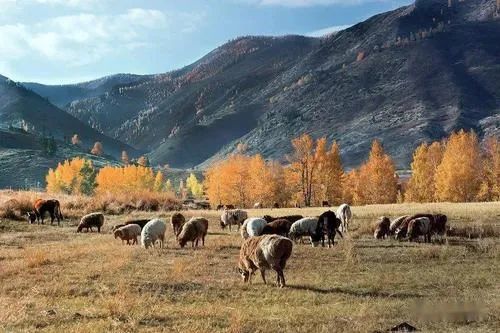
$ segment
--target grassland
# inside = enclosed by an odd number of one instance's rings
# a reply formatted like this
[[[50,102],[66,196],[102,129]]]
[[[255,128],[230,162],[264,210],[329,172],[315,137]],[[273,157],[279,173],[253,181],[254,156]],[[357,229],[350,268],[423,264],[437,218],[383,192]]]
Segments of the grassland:
[[[159,332],[364,332],[383,331],[405,320],[425,332],[496,332],[500,326],[500,270],[499,249],[500,203],[475,204],[383,205],[378,206],[354,207],[354,230],[331,249],[296,245],[285,272],[288,286],[281,290],[272,284],[264,286],[259,276],[254,276],[254,285],[242,285],[236,266],[241,239],[236,232],[221,231],[218,226],[218,213],[213,211],[187,211],[185,216],[202,215],[208,217],[211,223],[205,249],[178,248],[168,226],[168,248],[147,251],[136,246],[124,246],[109,233],[110,227],[128,218],[159,216],[168,220],[169,212],[141,213],[107,216],[105,233],[75,234],[76,217],[65,220],[63,227],[27,225],[25,221],[1,220],[0,228],[0,331],[83,332]],[[370,226],[379,215],[395,216],[422,211],[442,212],[448,215],[455,232],[470,230],[469,237],[450,237],[447,244],[422,244],[372,239]],[[251,216],[291,214],[318,215],[324,208],[305,209],[250,210]],[[269,280],[274,282],[274,274],[268,272]]]

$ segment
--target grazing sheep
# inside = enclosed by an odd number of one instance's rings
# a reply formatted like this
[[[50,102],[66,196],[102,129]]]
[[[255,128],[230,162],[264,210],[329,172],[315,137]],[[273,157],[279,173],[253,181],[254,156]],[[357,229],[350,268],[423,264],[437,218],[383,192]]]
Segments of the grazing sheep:
[[[279,203],[275,202],[272,207],[273,208],[277,209],[281,207],[280,206]]]
[[[420,217],[411,220],[408,225],[408,231],[407,233],[408,237],[408,241],[412,241],[419,238],[420,236],[424,236],[424,241],[431,243],[431,220],[427,217]]]
[[[318,226],[318,218],[314,217],[305,217],[293,223],[291,226],[289,234],[290,239],[297,241],[296,240],[303,236],[309,236],[313,247],[317,247],[319,243],[323,236],[323,226]]]
[[[148,222],[142,229],[141,236],[141,246],[147,249],[151,246],[155,247],[154,246],[157,239],[160,243],[160,248],[162,248],[165,237],[166,225],[162,220],[158,219],[153,219]]]
[[[262,229],[262,234],[275,234],[287,237],[291,226],[292,224],[293,223],[286,219],[277,219],[272,222],[268,223],[265,225],[263,231]]]
[[[208,227],[208,219],[201,217],[193,217],[186,223],[182,227],[182,229],[177,237],[180,247],[183,248],[188,241],[192,241],[192,247],[197,247],[200,238],[202,242],[202,246],[204,246],[205,237],[207,233]]]
[[[141,228],[139,225],[135,224],[128,224],[130,225],[125,225],[115,230],[114,231],[114,235],[115,239],[119,238],[122,240],[122,244],[125,240],[127,241],[127,245],[130,245],[130,240],[132,240],[132,245],[137,244],[138,244],[137,238],[141,235]]]
[[[227,204],[229,205],[224,205],[224,209],[229,210],[235,209],[235,206],[231,204]]]
[[[393,235],[403,222],[405,219],[409,217],[409,215],[404,215],[397,218],[390,223],[389,231],[389,235]]]
[[[53,224],[53,220],[57,218],[58,225],[60,225],[60,220],[63,220],[63,216],[60,207],[60,202],[55,199],[43,200],[45,199],[36,199],[33,208],[33,212],[28,212],[27,214],[29,223],[33,224],[36,220],[39,225],[41,219],[41,224],[44,224],[44,218],[47,211],[51,218],[51,225]]]
[[[352,218],[352,213],[349,205],[347,204],[343,204],[338,207],[336,214],[339,218],[341,221],[341,229],[343,232],[347,232],[350,223]]]
[[[447,216],[442,214],[434,214],[434,219],[431,224],[431,233],[434,233],[438,235],[443,236],[446,234],[446,230]]]
[[[341,220],[336,216],[334,212],[328,210],[320,215],[318,219],[318,226],[316,232],[317,234],[321,232],[321,230],[317,230],[323,226],[325,230],[326,228],[326,232],[328,240],[328,246],[329,248],[334,245],[334,239],[337,232],[343,239],[343,236],[339,229],[341,224]],[[324,233],[322,233],[321,237],[322,243],[323,248],[324,246]]]
[[[303,218],[303,216],[301,215],[293,215],[277,217],[272,217],[268,215],[264,215],[263,218],[265,220],[269,223],[279,219],[285,219],[293,223]]]
[[[374,238],[377,239],[382,239],[386,237],[389,233],[389,231],[391,223],[388,217],[382,216],[377,223],[374,233]]]
[[[330,207],[330,205],[328,201],[322,201],[322,207]]]
[[[137,224],[138,225],[143,229],[146,224],[151,220],[149,219],[138,219],[136,220],[130,220],[125,222],[125,225],[133,224]]]
[[[96,212],[95,213],[91,213],[84,216],[82,218],[77,228],[77,232],[81,232],[85,227],[87,230],[87,232],[92,231],[92,227],[97,227],[98,232],[100,233],[101,227],[103,226],[104,222],[104,216],[102,213]]]
[[[248,214],[246,211],[238,209],[234,209],[236,210],[224,210],[224,211],[221,215],[220,219],[220,223],[221,229],[225,229],[226,226],[229,226],[229,231],[231,231],[231,226],[233,225],[237,225],[238,231],[239,229],[241,224],[248,218]]]
[[[243,239],[247,239],[247,238],[255,236],[259,236],[261,235],[264,228],[267,224],[267,223],[264,219],[260,218],[254,218],[256,217],[252,218],[249,218],[245,220],[243,224],[240,232]]]
[[[184,216],[180,213],[176,212],[177,213],[172,214],[170,221],[175,236],[177,237],[181,231],[182,228],[186,221]]]
[[[224,207],[224,205],[220,204],[219,205],[218,204],[216,208],[217,212],[218,210],[222,210]]]
[[[293,244],[291,240],[285,237],[277,235],[264,235],[262,236],[252,237],[245,240],[241,247],[238,268],[244,282],[251,283],[251,278],[256,270],[260,271],[265,285],[266,283],[265,270],[272,269],[277,272],[277,286],[281,288],[286,286],[283,270],[285,269],[286,263],[292,252]]]
[[[407,237],[407,233],[409,224],[412,220],[422,217],[427,217],[433,224],[434,218],[435,217],[431,214],[415,214],[404,219],[396,230],[395,233],[395,237],[397,240],[401,240]]]

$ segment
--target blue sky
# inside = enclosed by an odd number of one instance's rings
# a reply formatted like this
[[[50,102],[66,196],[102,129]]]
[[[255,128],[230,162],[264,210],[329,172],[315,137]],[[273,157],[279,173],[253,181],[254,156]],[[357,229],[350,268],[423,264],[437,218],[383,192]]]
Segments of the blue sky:
[[[296,34],[315,36],[362,21],[375,14],[396,8],[411,2],[407,0],[141,0],[0,0],[0,73],[17,81],[33,81],[52,84],[79,82],[115,73],[161,73],[187,65],[230,39],[244,35],[273,35]]]

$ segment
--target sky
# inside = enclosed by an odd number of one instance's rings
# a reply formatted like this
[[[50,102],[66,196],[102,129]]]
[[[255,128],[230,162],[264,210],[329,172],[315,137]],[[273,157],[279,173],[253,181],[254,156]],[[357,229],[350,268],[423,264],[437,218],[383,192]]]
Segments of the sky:
[[[195,61],[215,48],[238,36],[261,35],[275,36],[293,34],[320,36],[360,22],[375,14],[409,4],[410,0],[0,0],[0,74],[17,81],[26,81],[50,84],[61,84],[81,82],[117,73],[153,74],[178,69]]]

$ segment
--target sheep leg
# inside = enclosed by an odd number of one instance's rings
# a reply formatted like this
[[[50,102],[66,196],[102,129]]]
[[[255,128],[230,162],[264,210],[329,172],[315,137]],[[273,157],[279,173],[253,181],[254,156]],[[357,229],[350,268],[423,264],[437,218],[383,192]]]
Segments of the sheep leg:
[[[202,246],[204,247],[205,246],[204,242],[205,238],[205,236],[203,236],[202,239]]]
[[[50,215],[51,219],[51,223],[49,224],[53,225],[53,222],[55,218],[53,211]]]
[[[265,275],[265,271],[264,269],[260,269],[261,276],[264,282],[264,284],[268,284],[267,283]]]

